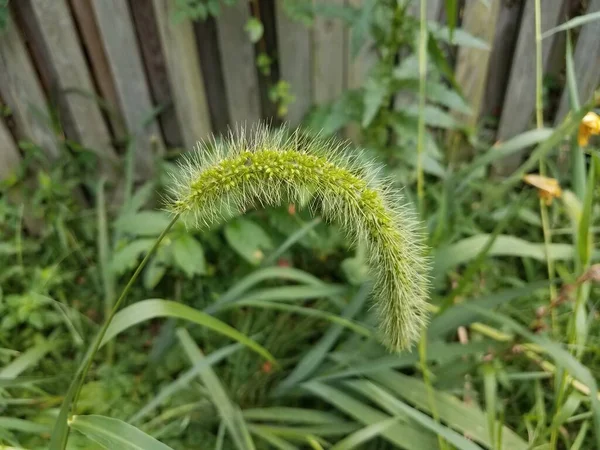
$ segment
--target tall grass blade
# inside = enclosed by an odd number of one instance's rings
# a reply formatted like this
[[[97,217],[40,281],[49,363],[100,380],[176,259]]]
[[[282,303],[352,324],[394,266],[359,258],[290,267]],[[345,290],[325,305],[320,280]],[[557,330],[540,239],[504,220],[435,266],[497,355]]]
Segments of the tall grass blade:
[[[199,373],[199,376],[206,387],[209,394],[214,405],[218,411],[221,418],[225,423],[230,435],[238,450],[255,450],[254,444],[250,436],[245,422],[238,407],[232,403],[218,377],[210,366],[207,369]],[[188,358],[195,365],[203,361],[205,357],[185,329],[181,328],[177,330],[177,336]]]
[[[171,448],[143,432],[135,427],[117,419],[107,417],[98,415],[79,415],[73,417],[70,422],[70,427],[78,431],[107,450],[172,450]]]
[[[239,342],[251,349],[270,361],[275,361],[274,357],[263,347],[247,336],[221,321],[203,312],[177,302],[158,299],[151,299],[138,302],[123,309],[115,315],[101,343],[101,347],[117,335],[127,329],[142,322],[159,317],[166,317],[177,318],[192,322],[215,331]]]

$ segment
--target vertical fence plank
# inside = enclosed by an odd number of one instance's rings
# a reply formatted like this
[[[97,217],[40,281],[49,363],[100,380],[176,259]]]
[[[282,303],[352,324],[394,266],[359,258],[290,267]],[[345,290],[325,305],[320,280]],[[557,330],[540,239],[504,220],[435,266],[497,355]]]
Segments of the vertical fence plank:
[[[18,168],[21,161],[20,154],[7,127],[1,119],[0,122],[0,181],[3,181],[13,174]]]
[[[146,80],[129,10],[127,3],[121,0],[96,0],[92,4],[117,91],[120,105],[129,132],[135,139],[135,170],[138,177],[143,178],[148,177],[153,171],[153,158],[150,140],[154,138],[155,148],[162,153],[165,148],[155,119],[148,124],[149,117],[154,113],[149,90]]]
[[[8,128],[4,122],[0,119],[0,182],[5,181],[14,175],[22,161],[19,151]],[[25,226],[30,233],[37,234],[42,230],[42,223],[40,219],[35,217],[30,210],[23,210],[23,219]],[[25,204],[24,199],[24,193],[17,187],[12,187],[6,191],[7,199],[13,204]]]
[[[516,44],[521,16],[522,10],[522,2],[513,2],[501,1],[488,67],[488,74],[486,82],[485,94],[482,107],[481,116],[490,116],[499,118],[506,89],[511,66],[511,62]]]
[[[306,26],[289,18],[284,9],[283,4],[280,0],[276,5],[276,15],[279,64],[281,79],[289,83],[291,92],[295,97],[295,101],[289,106],[286,120],[293,126],[298,124],[310,108],[312,100],[312,93],[311,78],[312,70],[310,29]]]
[[[31,0],[28,10],[31,14],[27,19],[38,31],[39,44],[51,82],[51,90],[58,98],[63,124],[68,136],[94,153],[97,157],[101,172],[110,178],[115,178],[116,153],[111,144],[111,137],[99,107],[91,77],[82,51],[79,44],[75,27],[66,0]]]
[[[126,135],[125,127],[121,116],[118,111],[118,99],[115,86],[111,74],[108,61],[101,41],[97,23],[96,23],[91,4],[91,0],[68,0],[81,37],[82,43],[85,49],[93,77],[105,105],[106,113],[113,134],[116,139],[121,141],[125,139]]]
[[[529,128],[535,105],[535,91],[536,87],[535,66],[535,14],[533,1],[527,1],[525,5],[515,52],[512,62],[512,67],[498,131],[498,140],[505,140],[515,136]],[[542,10],[541,24],[542,32],[556,26],[559,21],[564,5],[564,0],[558,0],[544,3]],[[498,162],[494,165],[496,172],[502,174],[510,173],[518,166],[523,154],[519,153]],[[544,40],[542,46],[543,64],[545,68],[554,40],[554,35]]]
[[[0,95],[10,110],[16,125],[16,131],[19,138],[30,140],[35,144],[41,147],[45,154],[52,159],[59,158],[59,150],[50,123],[50,115],[42,88],[30,59],[22,37],[13,20],[9,18],[6,31],[0,36]]]
[[[157,117],[166,145],[170,147],[182,147],[184,144],[174,104],[165,57],[163,50],[154,7],[153,0],[129,0],[129,4],[144,66],[147,77],[152,98],[154,104],[162,107],[161,113]]]
[[[317,15],[314,20],[313,31],[313,101],[317,104],[325,104],[338,98],[343,92],[345,87],[344,72],[345,52],[344,25],[340,19],[333,19]],[[344,5],[344,0],[329,0],[329,2],[340,5]],[[319,3],[325,3],[327,0],[314,0]]]
[[[244,29],[250,15],[249,5],[246,0],[240,0],[235,5],[223,7],[217,21],[217,32],[223,71],[229,114],[232,125],[251,125],[257,123],[261,117],[258,77],[256,72],[254,47]]]
[[[364,86],[370,71],[377,61],[377,55],[373,46],[375,42],[370,38],[364,42],[358,53],[354,56],[351,43],[352,41],[352,29],[346,29],[346,50],[347,54],[346,59],[345,78],[345,82],[347,89],[352,90],[358,89]],[[354,142],[359,143],[361,133],[360,124],[352,124],[346,127],[346,137]],[[347,0],[348,5],[357,8],[361,8],[365,0]]]
[[[579,97],[580,101],[584,102],[588,100],[600,83],[600,21],[596,20],[583,26],[579,35],[577,42],[574,56],[574,66]],[[569,110],[570,106],[568,87],[565,87],[562,94],[559,108],[555,119],[555,123],[560,123]],[[586,14],[592,13],[600,11],[600,0],[590,0]]]
[[[166,59],[171,88],[173,93],[176,112],[186,148],[190,151],[197,140],[208,137],[211,132],[211,126],[202,73],[192,25],[191,21],[187,20],[180,23],[174,23],[172,18],[174,4],[174,0],[153,0],[164,55]]]
[[[482,106],[491,50],[485,50],[461,47],[458,52],[455,73],[456,80],[462,88],[465,97],[472,110],[472,114],[468,116],[457,113],[453,114],[463,123],[473,126],[477,123]],[[474,0],[466,4],[463,15],[462,28],[474,36],[491,45],[493,40],[499,11],[499,1],[493,1],[490,5],[486,5],[480,0]]]

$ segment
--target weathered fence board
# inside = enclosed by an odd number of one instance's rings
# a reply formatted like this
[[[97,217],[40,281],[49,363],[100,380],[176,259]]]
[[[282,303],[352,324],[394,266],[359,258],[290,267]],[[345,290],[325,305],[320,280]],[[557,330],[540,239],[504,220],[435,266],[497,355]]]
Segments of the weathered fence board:
[[[173,96],[170,84],[168,71],[160,37],[153,0],[129,0],[129,4],[147,77],[152,98],[155,105],[161,105],[162,109],[157,118],[161,128],[166,145],[172,147],[180,147],[184,145],[180,127],[173,102]]]
[[[14,173],[18,168],[21,161],[20,154],[6,125],[0,120],[0,181],[4,180]]]
[[[98,26],[95,20],[91,4],[91,0],[69,0],[72,12],[85,49],[93,77],[98,89],[98,93],[104,102],[105,114],[108,120],[112,133],[116,140],[124,140],[126,136],[126,132],[123,120],[118,111],[118,99],[108,60],[101,42]]]
[[[486,116],[499,117],[502,106],[510,72],[511,63],[516,43],[523,6],[521,2],[510,2],[501,0],[500,5],[493,43],[488,65],[488,73],[483,104],[480,116]]]
[[[100,31],[101,38],[107,55],[118,95],[121,109],[129,132],[135,139],[135,166],[137,177],[146,178],[153,170],[153,148],[162,153],[164,149],[162,138],[156,122],[152,120],[148,125],[148,120],[154,112],[149,90],[146,80],[129,10],[127,3],[121,0],[104,0],[92,2],[93,9]]]
[[[61,117],[68,136],[96,154],[102,174],[111,177],[115,176],[116,154],[111,144],[111,137],[95,97],[95,89],[80,46],[74,24],[66,0],[31,0],[30,7],[31,16],[27,18],[38,31],[39,45],[44,55],[47,69],[50,75],[52,93],[57,96],[61,110]]]
[[[533,1],[527,1],[525,5],[515,52],[512,62],[512,67],[497,136],[499,140],[505,140],[515,136],[529,128],[535,105],[536,78],[535,73],[535,49],[536,45],[535,32],[535,14]],[[558,0],[544,3],[541,16],[541,26],[542,32],[555,26],[559,23],[564,4],[564,0]],[[495,169],[498,173],[505,174],[512,172],[519,164],[523,153],[518,153],[502,160],[495,164]],[[554,35],[544,40],[542,44],[542,60],[545,68],[554,39]]]
[[[289,106],[286,120],[293,126],[297,125],[308,111],[312,103],[312,93],[311,78],[312,70],[310,29],[304,25],[289,18],[284,10],[282,2],[276,2],[276,16],[280,77],[290,84],[290,89],[296,100]]]
[[[341,20],[316,15],[313,26],[313,72],[312,76],[313,82],[313,101],[317,104],[323,104],[337,99],[344,90],[345,86],[344,64],[345,60],[345,49],[344,26]],[[343,5],[345,0],[328,0],[332,3]],[[326,2],[327,0],[315,0],[320,3]]]
[[[261,117],[258,77],[256,72],[254,48],[247,35],[244,28],[250,16],[249,6],[246,1],[240,1],[232,6],[224,6],[217,20],[217,30],[229,115],[232,125],[244,125],[248,126],[257,123]]]
[[[468,116],[463,114],[455,113],[456,117],[463,123],[473,126],[477,123],[482,106],[491,51],[474,48],[461,47],[458,52],[455,73],[456,80],[462,88],[464,97],[471,107],[472,114]],[[462,28],[474,36],[491,45],[493,40],[499,11],[499,1],[494,1],[489,5],[484,4],[481,0],[474,0],[466,4],[463,15]]]
[[[9,22],[5,31],[0,37],[0,94],[5,104],[9,107],[16,126],[16,132],[19,138],[30,140],[37,145],[52,159],[58,158],[59,152],[55,137],[50,126],[50,117],[45,96],[30,59],[22,37],[13,20],[9,16]]]
[[[180,23],[176,23],[172,20],[174,0],[153,0],[163,51],[166,58],[171,87],[173,94],[176,114],[182,131],[185,147],[190,151],[197,140],[208,137],[211,132],[211,126],[202,73],[192,24],[189,20]]]
[[[580,102],[586,102],[600,83],[600,21],[596,20],[583,26],[579,35],[576,46],[574,57],[574,66],[579,97]],[[555,123],[560,123],[570,108],[570,104],[568,88],[564,88],[558,111],[555,119]],[[600,11],[600,0],[590,0],[586,14],[592,13]]]

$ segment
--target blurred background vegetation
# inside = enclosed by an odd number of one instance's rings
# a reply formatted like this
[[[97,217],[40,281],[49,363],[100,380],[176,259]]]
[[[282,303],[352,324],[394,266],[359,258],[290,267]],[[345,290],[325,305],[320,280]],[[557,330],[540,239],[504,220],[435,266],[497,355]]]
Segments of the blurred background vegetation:
[[[600,376],[599,259],[600,118],[594,111],[600,98],[600,0],[479,0],[223,0],[0,0],[0,448],[276,449],[600,449]],[[199,139],[224,136],[228,128],[266,121],[277,127],[286,122],[315,134],[345,138],[385,165],[385,174],[413,203],[426,229],[432,264],[431,319],[414,351],[389,355],[375,337],[364,251],[351,246],[337,228],[293,204],[249,212],[203,234],[177,223],[154,252],[109,331],[110,338],[95,357],[73,413],[67,391],[85,354],[124,286],[171,219],[160,209],[178,159]]]

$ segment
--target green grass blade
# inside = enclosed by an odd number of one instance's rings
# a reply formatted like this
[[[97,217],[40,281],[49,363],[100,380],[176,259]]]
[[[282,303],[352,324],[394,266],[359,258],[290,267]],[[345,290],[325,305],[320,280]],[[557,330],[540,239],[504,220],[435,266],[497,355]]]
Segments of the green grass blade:
[[[389,428],[393,426],[398,422],[398,418],[391,418],[389,419],[385,419],[381,421],[365,427],[357,431],[335,444],[330,450],[351,450],[378,436]]]
[[[251,288],[263,281],[273,279],[279,279],[289,281],[294,281],[308,285],[318,286],[326,284],[318,278],[299,269],[283,267],[270,267],[255,271],[238,282],[222,295],[217,302],[205,308],[205,312],[212,314],[224,305],[234,301],[237,299]]]
[[[172,382],[166,386],[132,417],[127,421],[134,424],[157,408],[167,399],[180,390],[188,387],[190,382],[204,370],[228,357],[230,355],[242,348],[242,344],[232,344],[219,349],[211,353],[190,369],[185,372]]]
[[[37,434],[42,433],[48,433],[51,429],[50,425],[37,423],[31,421],[18,418],[8,417],[0,417],[0,429],[11,430],[19,431],[25,433]]]
[[[569,20],[558,26],[548,30],[542,34],[542,39],[549,37],[559,32],[564,31],[581,26],[586,24],[600,19],[600,11],[578,16]]]
[[[433,272],[438,276],[443,275],[450,269],[474,259],[489,242],[490,234],[479,234],[461,240],[450,245],[437,250],[435,255]],[[506,256],[526,258],[531,258],[542,262],[546,261],[544,243],[535,243],[510,235],[503,234],[496,237],[493,244],[488,251],[488,256]],[[575,256],[574,247],[569,244],[554,243],[550,247],[550,257],[556,260],[570,260]],[[600,257],[600,255],[594,255],[594,257]]]
[[[536,344],[540,347],[555,361],[556,365],[561,367],[567,371],[572,376],[587,386],[591,394],[590,397],[591,408],[594,414],[597,447],[600,448],[600,401],[597,394],[598,388],[596,381],[590,370],[586,367],[572,355],[558,344],[531,332],[524,327],[505,315],[480,308],[475,305],[471,304],[467,307],[481,316],[498,323]]]
[[[584,197],[586,181],[585,164],[585,155],[582,148],[578,144],[574,136],[570,152],[572,168],[572,178],[573,191],[581,201]],[[570,106],[572,110],[578,110],[580,106],[579,91],[577,85],[577,79],[574,66],[572,42],[571,33],[567,33],[566,52],[565,56],[566,72],[566,84],[568,89]]]
[[[203,312],[177,302],[158,299],[149,299],[138,302],[123,309],[116,314],[107,331],[102,341],[101,345],[103,345],[120,333],[129,328],[142,322],[159,317],[166,317],[177,318],[192,322],[212,330],[237,341],[248,347],[268,360],[275,361],[274,357],[263,347],[247,336],[221,321]]]
[[[335,323],[311,350],[305,354],[288,377],[281,382],[276,388],[275,393],[280,394],[308,378],[323,361],[343,331],[343,326]],[[350,321],[363,306],[371,290],[371,285],[364,285],[354,297],[343,313],[341,317]]]
[[[85,435],[89,439],[97,443],[108,450],[120,449],[125,450],[172,450],[171,448],[143,432],[135,427],[120,420],[98,415],[77,415],[72,418],[70,422],[70,427]]]
[[[29,368],[36,365],[46,354],[59,346],[61,342],[53,341],[55,342],[47,341],[36,345],[23,353],[9,364],[0,369],[0,378],[10,379],[18,377],[23,372]]]
[[[485,412],[474,405],[468,405],[456,397],[436,389],[434,393],[435,403],[441,420],[453,428],[469,436],[475,441],[493,449],[493,444],[490,440],[490,434],[488,430],[488,422]],[[431,413],[427,395],[427,386],[419,379],[389,370],[384,370],[369,375],[370,378],[424,412]],[[497,427],[502,427],[503,445],[502,450],[525,450],[529,448],[528,443],[523,440],[515,433],[507,427],[503,427],[501,423],[497,423]]]
[[[487,364],[482,367],[484,386],[484,392],[489,438],[493,448],[498,448],[497,441],[499,432],[496,419],[497,401],[497,381],[494,367],[489,364]]]
[[[244,418],[251,421],[287,422],[287,423],[310,424],[342,423],[343,419],[336,415],[324,411],[291,407],[267,407],[263,408],[258,408],[246,409],[242,411]]]
[[[553,129],[549,128],[542,128],[528,131],[518,135],[504,142],[496,144],[475,159],[463,169],[458,172],[455,177],[458,182],[457,191],[462,191],[467,188],[468,184],[476,175],[479,169],[488,166],[494,162],[516,153],[523,149],[542,142],[549,138],[553,134]]]
[[[305,389],[331,404],[339,410],[352,417],[356,420],[366,425],[372,425],[391,418],[389,415],[385,414],[374,408],[339,390],[319,382],[313,381],[302,385]],[[407,423],[407,419],[404,415],[395,426],[381,432],[381,436],[390,442],[404,449],[413,450],[437,450],[437,440],[434,435],[420,428],[416,427],[411,423]]]
[[[206,369],[198,374],[204,384],[211,398],[212,402],[217,409],[221,418],[225,423],[230,434],[238,450],[256,450],[251,438],[245,422],[237,406],[232,403],[218,377],[209,365]],[[189,334],[185,329],[181,328],[177,330],[177,336],[186,354],[194,366],[204,360],[204,356]]]
[[[401,414],[405,415],[421,426],[442,437],[449,443],[461,450],[482,450],[479,446],[449,428],[442,425],[429,416],[419,411],[396,398],[387,391],[374,383],[364,380],[346,381],[346,385],[359,392],[392,414]]]
[[[259,426],[249,425],[248,427],[251,433],[252,433],[264,440],[268,443],[273,447],[280,450],[297,450],[299,448],[293,445],[269,431],[264,429]]]
[[[105,195],[105,179],[103,178],[98,182],[96,203],[97,221],[97,237],[98,265],[100,268],[100,274],[103,288],[104,298],[104,317],[108,317],[114,305],[115,297],[115,280],[113,272],[110,269],[109,261],[111,260],[111,253],[109,240],[108,221],[107,222]],[[111,363],[114,355],[114,346],[111,342],[108,346],[107,358],[109,363]]]
[[[592,224],[592,215],[594,204],[594,191],[596,187],[595,182],[595,164],[599,163],[598,158],[593,158],[590,164],[589,171],[587,178],[587,185],[585,189],[585,196],[583,200],[583,208],[578,227],[577,244],[579,259],[582,269],[589,265],[591,258],[593,246],[592,237],[590,232],[590,228]]]
[[[319,224],[322,222],[322,218],[318,217],[305,224],[298,230],[291,235],[273,252],[264,260],[263,265],[267,266],[273,264],[278,258]]]
[[[460,325],[468,325],[477,319],[477,314],[475,314],[465,306],[471,302],[476,301],[479,307],[487,309],[492,309],[507,303],[515,299],[533,295],[536,291],[544,289],[548,287],[548,281],[540,281],[538,282],[529,283],[522,287],[502,290],[493,294],[476,298],[477,299],[469,299],[446,310],[444,313],[433,318],[428,328],[428,333],[430,337],[441,337],[446,334],[457,329]]]
[[[246,300],[236,303],[240,306],[248,306],[258,308],[277,310],[287,312],[314,317],[328,321],[345,327],[359,334],[370,338],[373,334],[371,330],[363,326],[352,321],[331,313],[312,308],[278,303],[277,302],[261,301],[244,301]]]

